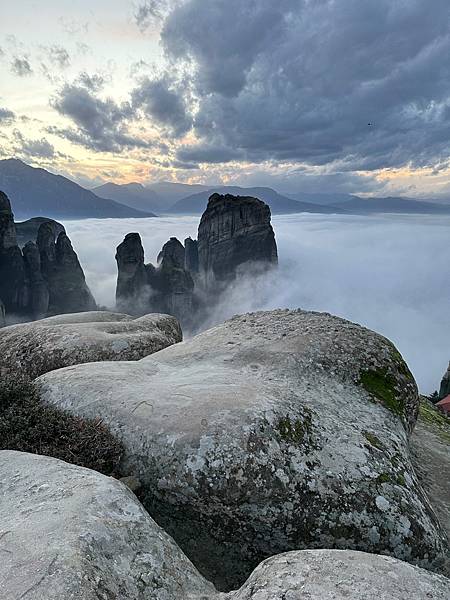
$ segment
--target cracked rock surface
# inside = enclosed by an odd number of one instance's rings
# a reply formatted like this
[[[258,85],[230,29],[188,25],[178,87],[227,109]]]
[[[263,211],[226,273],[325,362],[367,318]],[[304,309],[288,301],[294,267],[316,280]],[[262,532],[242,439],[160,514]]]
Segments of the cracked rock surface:
[[[206,577],[224,591],[238,588],[263,559],[286,551],[321,548],[355,550],[388,555],[428,568],[439,568],[445,556],[443,532],[412,467],[408,441],[418,413],[418,395],[415,381],[395,347],[380,335],[342,319],[319,313],[281,310],[239,316],[188,341],[170,347],[137,362],[108,362],[75,366],[50,373],[37,380],[43,400],[83,417],[100,417],[126,447],[123,470],[141,481],[144,505]]]
[[[9,451],[0,451],[0,587],[2,600],[299,600],[345,600],[352,598],[365,600],[449,600],[450,580],[392,558],[351,551],[321,550],[298,551],[273,557],[261,564],[239,590],[222,595],[203,578],[174,542],[149,516],[132,493],[122,483],[98,473],[51,458]]]
[[[33,379],[49,371],[81,363],[104,361],[130,361],[137,360],[182,340],[182,333],[178,322],[173,316],[158,314],[150,314],[137,319],[124,314],[96,311],[66,315],[61,315],[29,323],[20,324],[2,328],[0,335],[0,375],[13,374]]]

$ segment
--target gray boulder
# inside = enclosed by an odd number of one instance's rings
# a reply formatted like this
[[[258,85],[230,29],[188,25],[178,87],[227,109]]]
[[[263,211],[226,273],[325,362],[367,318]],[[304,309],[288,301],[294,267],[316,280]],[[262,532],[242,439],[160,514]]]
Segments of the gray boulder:
[[[155,600],[206,599],[216,597],[214,587],[204,580],[167,534],[152,520],[132,493],[124,484],[95,472],[51,458],[3,450],[0,454],[0,587],[2,600]]]
[[[34,322],[9,326],[2,329],[0,335],[0,375],[13,374],[33,379],[51,370],[76,364],[99,361],[138,360],[154,352],[181,341],[182,337],[180,326],[174,317],[160,314],[149,315],[136,319],[127,315],[96,311],[52,317]]]
[[[83,365],[47,374],[38,380],[42,399],[83,417],[102,417],[114,434],[121,438],[126,448],[124,470],[142,482],[143,500],[150,513],[172,535],[203,574],[224,590],[238,587],[263,558],[286,551],[309,548],[351,549],[386,554],[430,568],[439,566],[444,556],[444,536],[411,464],[408,439],[417,417],[418,393],[414,379],[394,345],[379,335],[335,316],[299,311],[264,312],[237,317],[194,338],[134,363],[110,363]]]
[[[354,551],[322,550],[307,550],[279,555],[267,560],[256,569],[242,588],[236,592],[225,597],[230,600],[413,600],[448,600],[450,596],[450,581],[445,577],[429,573],[421,569],[390,557],[373,555]]]

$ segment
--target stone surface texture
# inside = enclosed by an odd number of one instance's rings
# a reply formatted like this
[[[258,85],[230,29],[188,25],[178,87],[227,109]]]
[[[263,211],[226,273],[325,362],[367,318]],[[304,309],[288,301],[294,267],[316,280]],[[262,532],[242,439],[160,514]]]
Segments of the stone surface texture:
[[[44,400],[78,415],[101,418],[125,445],[124,470],[142,482],[143,500],[150,513],[174,538],[202,572],[225,591],[239,586],[262,559],[285,551],[312,548],[352,549],[387,554],[429,568],[439,568],[445,560],[445,538],[412,466],[408,438],[416,420],[419,403],[416,383],[400,355],[388,340],[360,326],[326,314],[282,310],[238,316],[183,343],[171,347],[135,363],[121,362],[83,365],[50,373],[37,380]]]
[[[215,286],[219,282],[227,282],[236,276],[238,269],[249,263],[257,263],[264,266],[277,265],[277,249],[274,232],[271,223],[271,215],[270,208],[263,202],[255,198],[228,195],[222,195],[215,193],[209,199],[206,211],[203,213],[198,232],[198,244],[199,268],[205,279],[207,287]]]
[[[161,314],[152,314],[136,319],[128,315],[94,311],[53,317],[30,323],[18,324],[3,328],[0,333],[0,375],[12,374],[33,379],[51,370],[82,363],[101,361],[129,361],[138,360],[154,352],[181,341],[182,337],[180,326],[174,317]]]
[[[213,586],[205,581],[166,533],[152,520],[132,493],[124,484],[95,472],[50,458],[2,450],[0,454],[0,595],[3,600],[197,600],[215,597]]]

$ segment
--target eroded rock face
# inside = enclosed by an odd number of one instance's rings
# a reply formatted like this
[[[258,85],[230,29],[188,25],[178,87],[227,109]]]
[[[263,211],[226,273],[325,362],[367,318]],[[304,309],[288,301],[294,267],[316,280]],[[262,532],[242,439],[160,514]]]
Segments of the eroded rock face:
[[[324,550],[307,550],[279,555],[264,562],[256,569],[243,587],[235,593],[230,595],[230,600],[307,600],[413,600],[447,600],[450,593],[450,581],[442,576],[429,573],[424,570],[389,557],[350,551]]]
[[[172,314],[183,323],[188,322],[192,316],[194,282],[189,272],[185,270],[185,251],[183,245],[175,238],[171,238],[164,246],[158,257],[158,267],[144,263],[144,250],[138,233],[127,234],[124,241],[117,249],[116,258],[118,266],[118,278],[116,294],[117,307],[121,310],[126,310],[134,314],[141,314],[149,311]]]
[[[17,242],[13,213],[7,196],[0,192],[0,296],[4,302],[6,313],[13,319],[38,319],[49,314],[56,314],[92,310],[97,307],[85,280],[79,261],[65,232],[60,233],[55,244],[55,222],[44,221],[39,227],[36,245],[33,240],[26,243],[22,251]]]
[[[2,450],[0,454],[0,522],[2,559],[0,563],[0,586],[2,600],[63,600],[119,599],[124,600],[198,600],[216,597],[214,587],[204,580],[167,534],[150,518],[136,498],[122,483],[89,470],[50,458]]]
[[[18,245],[23,248],[28,242],[37,242],[38,231],[41,224],[45,222],[49,223],[53,230],[54,238],[55,240],[61,232],[65,232],[64,226],[59,222],[49,218],[43,217],[35,217],[22,222],[16,222],[15,225],[17,241]]]
[[[41,269],[42,275],[47,284],[49,295],[48,313],[55,314],[90,311],[96,309],[96,303],[86,283],[84,274],[77,256],[67,235],[62,231],[55,242],[53,227],[50,223],[46,222],[39,227],[37,243],[41,259]]]
[[[136,319],[128,315],[94,311],[92,312],[53,317],[30,323],[15,325],[3,328],[0,335],[0,375],[11,374],[33,379],[49,371],[76,364],[100,361],[137,360],[182,340],[181,328],[175,318],[168,315],[158,314],[149,315]]]
[[[238,276],[248,278],[265,272],[277,263],[277,250],[269,206],[256,198],[214,194],[210,197],[207,209],[202,217],[198,232],[198,241],[187,238],[183,244],[173,236],[164,246],[158,257],[158,266],[144,265],[144,252],[139,234],[133,233],[126,236],[124,241],[117,249],[118,275],[116,297],[118,309],[137,314],[153,311],[167,312],[177,317],[188,330],[198,330],[202,322],[214,309],[227,285]]]
[[[225,283],[234,278],[240,268],[249,263],[258,264],[264,267],[272,266],[277,264],[277,250],[274,233],[271,223],[271,217],[270,208],[263,202],[255,198],[226,195],[221,195],[216,193],[210,197],[207,208],[202,216],[198,233],[198,246],[199,268],[205,279],[207,287],[214,287],[218,282]]]
[[[37,380],[44,400],[82,416],[101,417],[126,446],[125,468],[143,484],[145,505],[207,577],[224,589],[237,588],[263,558],[289,550],[309,548],[345,548],[386,554],[427,567],[439,565],[444,553],[444,537],[411,465],[408,438],[416,420],[418,408],[417,385],[403,360],[390,341],[364,328],[330,315],[300,311],[274,311],[237,317],[186,342],[173,346],[135,363],[110,363],[83,365],[51,373]]]

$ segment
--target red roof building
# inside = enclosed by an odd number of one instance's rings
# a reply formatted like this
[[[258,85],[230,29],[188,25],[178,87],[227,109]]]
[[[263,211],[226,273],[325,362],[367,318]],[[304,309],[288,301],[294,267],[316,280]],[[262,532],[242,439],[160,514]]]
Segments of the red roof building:
[[[443,412],[449,415],[450,415],[450,395],[448,395],[437,403],[436,406]]]

